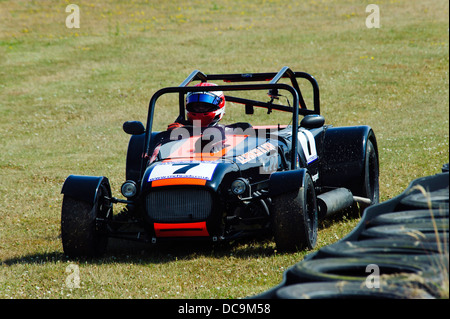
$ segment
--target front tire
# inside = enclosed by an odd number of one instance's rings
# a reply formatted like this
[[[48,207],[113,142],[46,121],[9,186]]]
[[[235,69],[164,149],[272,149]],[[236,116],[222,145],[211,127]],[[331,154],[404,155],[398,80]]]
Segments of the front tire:
[[[73,198],[67,195],[64,196],[63,201],[61,215],[61,235],[63,248],[65,255],[73,258],[82,257],[97,257],[103,254],[106,250],[108,241],[106,225],[106,220],[112,216],[112,205],[106,198],[108,191],[106,184],[101,184],[97,192],[94,204],[90,204],[84,201]]]
[[[279,195],[273,199],[272,214],[272,227],[277,248],[282,251],[295,251],[305,249],[311,249],[315,247],[317,239],[318,229],[318,211],[314,185],[310,176],[307,172],[304,179],[303,186],[296,192]]]

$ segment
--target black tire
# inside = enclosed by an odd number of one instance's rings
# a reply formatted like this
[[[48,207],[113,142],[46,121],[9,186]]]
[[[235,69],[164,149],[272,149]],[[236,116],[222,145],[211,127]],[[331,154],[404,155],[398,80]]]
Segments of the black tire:
[[[316,244],[318,231],[318,211],[315,191],[313,182],[309,174],[306,173],[303,185],[297,193],[293,193],[283,194],[273,198],[272,213],[272,227],[277,249],[283,252],[287,252],[314,248]]]
[[[442,167],[442,173],[450,172],[449,171],[449,163],[445,163]]]
[[[368,221],[367,227],[382,225],[399,224],[410,223],[418,223],[431,222],[433,219],[438,220],[443,220],[446,218],[448,223],[449,210],[441,210],[437,209],[433,210],[426,209],[424,210],[413,210],[396,212],[386,213],[380,215]]]
[[[327,258],[322,258],[307,260],[298,263],[288,270],[288,274],[286,276],[291,284],[298,283],[314,282],[337,281],[364,282],[368,275],[367,266],[373,264],[378,265],[381,275],[410,274],[416,274],[424,277],[424,272],[430,267],[419,261],[415,263],[406,263],[400,260],[398,261],[384,258],[370,257],[365,257]],[[396,282],[402,278],[395,278],[392,282]]]
[[[107,235],[106,222],[98,223],[97,218],[105,219],[112,217],[112,208],[111,204],[105,197],[108,193],[108,189],[106,185],[102,184],[99,189],[93,205],[66,195],[64,196],[63,200],[61,216],[61,234],[64,253],[71,258],[86,257],[88,258],[101,256],[106,250],[108,239]]]
[[[416,242],[408,240],[394,240],[390,238],[388,239],[376,239],[356,241],[341,241],[321,248],[317,253],[317,258],[342,257],[360,257],[358,258],[369,256],[382,256],[386,258],[399,258],[408,259],[408,257],[415,258],[415,256],[425,256],[428,258],[429,256],[441,253],[442,248],[435,242]]]
[[[426,223],[412,223],[393,225],[384,225],[371,227],[364,230],[361,234],[361,238],[400,238],[421,241],[442,241],[446,240],[448,243],[448,227],[449,229],[448,221],[442,220],[436,220],[435,223],[430,222]]]
[[[361,191],[356,192],[359,196],[367,198],[371,200],[371,205],[379,203],[379,167],[378,156],[377,151],[372,141],[368,138],[367,143],[365,156],[364,163],[364,171],[363,182],[361,186]],[[370,205],[360,203],[361,210],[365,208]]]
[[[435,299],[434,297],[425,291],[420,289],[410,289],[400,286],[394,285],[378,288],[367,288],[363,282],[354,282],[340,281],[338,282],[330,282],[310,283],[296,284],[284,287],[282,287],[276,291],[276,297],[279,299],[412,299]]]
[[[412,192],[401,199],[396,211],[402,210],[427,209],[449,209],[449,187],[426,193],[426,195],[419,190],[415,189]]]

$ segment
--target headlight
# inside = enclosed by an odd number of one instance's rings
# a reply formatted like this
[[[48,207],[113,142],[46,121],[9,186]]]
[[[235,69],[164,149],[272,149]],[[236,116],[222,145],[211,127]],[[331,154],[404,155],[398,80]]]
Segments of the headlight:
[[[247,182],[243,179],[239,178],[232,182],[231,187],[231,191],[236,195],[240,195],[244,193],[246,191],[247,187]]]
[[[137,192],[137,188],[136,185],[134,181],[127,181],[122,185],[121,189],[122,195],[128,198],[135,196]]]

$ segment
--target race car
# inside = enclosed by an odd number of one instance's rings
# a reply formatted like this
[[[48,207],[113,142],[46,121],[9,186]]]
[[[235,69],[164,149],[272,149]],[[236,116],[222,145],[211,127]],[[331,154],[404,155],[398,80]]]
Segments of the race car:
[[[121,189],[123,198],[112,197],[110,182],[106,176],[69,175],[62,186],[61,234],[64,253],[72,257],[95,257],[105,253],[109,237],[155,244],[164,241],[202,240],[216,242],[263,234],[273,237],[278,251],[293,251],[314,248],[317,241],[319,221],[327,216],[356,205],[363,207],[379,202],[379,165],[377,143],[374,131],[368,126],[334,127],[328,124],[320,113],[319,86],[314,77],[304,72],[295,72],[285,66],[277,73],[207,74],[195,69],[179,86],[161,88],[150,99],[146,127],[141,121],[126,121],[122,129],[130,135],[126,159],[126,177]],[[280,111],[289,117],[288,123],[252,126],[249,122],[240,122],[203,127],[199,125],[187,125],[171,130],[154,130],[155,107],[162,96],[174,95],[178,101],[177,120],[186,119],[186,96],[191,92],[205,91],[205,87],[192,84],[197,83],[221,82],[217,85],[208,87],[209,92],[224,91],[226,103],[238,106],[241,112],[250,117],[258,110],[264,110],[263,120]],[[312,88],[310,96],[314,107],[308,109],[299,86],[300,79]],[[263,93],[264,98],[251,98],[243,92]],[[119,214],[113,214],[114,205],[123,205]]]

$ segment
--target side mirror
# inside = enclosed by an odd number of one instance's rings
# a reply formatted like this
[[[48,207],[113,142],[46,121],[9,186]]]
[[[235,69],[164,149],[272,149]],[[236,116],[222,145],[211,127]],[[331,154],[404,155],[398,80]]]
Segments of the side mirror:
[[[302,120],[300,123],[300,127],[309,128],[309,129],[314,128],[318,128],[323,126],[325,122],[325,120],[323,116],[316,114],[312,114],[310,115],[306,115]]]
[[[123,129],[125,133],[132,135],[140,135],[146,132],[143,124],[139,121],[128,121],[123,124]]]

